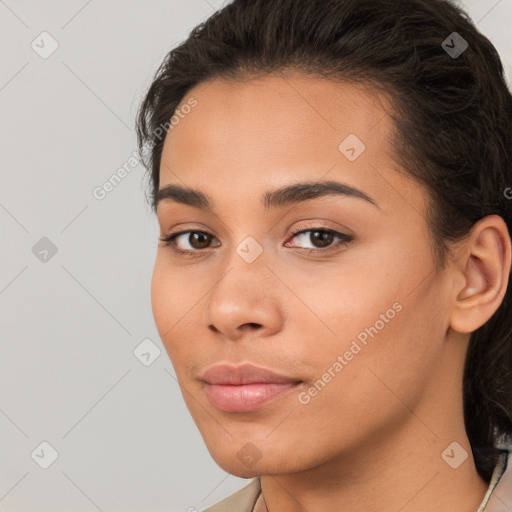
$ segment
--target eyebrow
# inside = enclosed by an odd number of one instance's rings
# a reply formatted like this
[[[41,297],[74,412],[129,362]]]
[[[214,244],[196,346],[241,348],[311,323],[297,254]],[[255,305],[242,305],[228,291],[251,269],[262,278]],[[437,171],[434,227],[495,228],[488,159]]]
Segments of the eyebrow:
[[[347,184],[334,181],[310,181],[296,183],[273,190],[265,192],[262,197],[261,201],[265,209],[278,208],[299,203],[309,200],[330,195],[338,195],[362,199],[370,203],[379,208],[375,200],[362,191]],[[172,201],[205,210],[214,210],[214,203],[209,196],[201,191],[175,184],[169,184],[158,190],[156,197],[156,207],[162,202]]]

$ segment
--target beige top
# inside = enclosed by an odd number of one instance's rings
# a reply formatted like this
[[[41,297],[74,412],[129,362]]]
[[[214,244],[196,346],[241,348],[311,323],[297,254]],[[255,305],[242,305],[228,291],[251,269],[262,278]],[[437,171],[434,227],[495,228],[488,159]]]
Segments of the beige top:
[[[476,512],[510,512],[512,509],[512,451],[503,450],[502,454],[494,471],[486,494],[482,502]],[[266,508],[262,498],[260,482],[259,478],[253,478],[249,484],[233,494],[203,511],[204,512],[265,512]]]

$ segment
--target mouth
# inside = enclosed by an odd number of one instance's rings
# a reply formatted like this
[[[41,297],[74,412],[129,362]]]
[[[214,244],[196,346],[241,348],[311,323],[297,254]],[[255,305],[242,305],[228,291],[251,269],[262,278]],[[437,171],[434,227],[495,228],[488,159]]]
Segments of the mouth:
[[[205,391],[209,400],[215,407],[227,412],[246,412],[258,409],[293,390],[302,384],[301,380],[276,373],[266,369],[248,364],[236,367],[224,364],[215,366],[206,371],[201,379],[205,385]]]

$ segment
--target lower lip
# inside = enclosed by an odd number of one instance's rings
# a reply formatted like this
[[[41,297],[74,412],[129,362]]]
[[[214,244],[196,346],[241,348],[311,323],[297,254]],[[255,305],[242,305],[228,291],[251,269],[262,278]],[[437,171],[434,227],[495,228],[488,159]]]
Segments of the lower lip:
[[[295,388],[301,383],[297,382],[287,382],[285,383],[256,383],[241,385],[223,385],[206,383],[206,393],[211,403],[218,408],[224,411],[231,412],[245,412],[257,409]]]

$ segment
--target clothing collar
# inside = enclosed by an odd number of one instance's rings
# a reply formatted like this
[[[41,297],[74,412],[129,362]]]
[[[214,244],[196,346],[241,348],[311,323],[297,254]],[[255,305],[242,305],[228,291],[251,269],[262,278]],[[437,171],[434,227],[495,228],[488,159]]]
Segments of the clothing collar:
[[[495,505],[496,499],[491,505],[490,500],[497,485],[500,481],[505,473],[509,464],[509,461],[512,457],[512,449],[511,451],[503,449],[500,454],[499,459],[494,469],[488,489],[484,498],[476,512],[497,512],[501,512],[496,508],[500,505]],[[512,479],[512,466],[507,473],[509,480]],[[509,503],[503,503],[508,510]],[[498,501],[502,501],[498,496]]]

